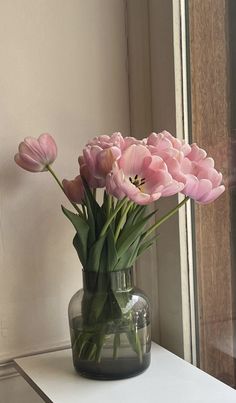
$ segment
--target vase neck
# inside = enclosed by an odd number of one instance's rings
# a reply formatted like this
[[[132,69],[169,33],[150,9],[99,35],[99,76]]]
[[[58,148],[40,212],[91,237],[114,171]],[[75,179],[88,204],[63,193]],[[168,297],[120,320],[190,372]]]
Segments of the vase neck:
[[[83,288],[88,291],[93,292],[102,292],[111,290],[119,292],[120,291],[130,291],[133,287],[133,272],[132,268],[123,270],[110,272],[105,273],[103,271],[102,273],[90,271],[83,271]]]

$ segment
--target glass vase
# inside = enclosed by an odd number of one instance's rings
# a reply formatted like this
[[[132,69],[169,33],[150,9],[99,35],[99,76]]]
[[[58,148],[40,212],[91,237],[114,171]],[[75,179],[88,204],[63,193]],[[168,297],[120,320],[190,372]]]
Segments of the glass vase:
[[[79,290],[72,298],[69,304],[69,319],[74,367],[78,373],[89,378],[100,379],[120,379],[134,376],[144,371],[150,364],[151,335],[150,314],[150,309],[148,300],[144,293],[133,286],[132,268],[115,272],[99,273],[91,271],[83,271],[83,289]]]

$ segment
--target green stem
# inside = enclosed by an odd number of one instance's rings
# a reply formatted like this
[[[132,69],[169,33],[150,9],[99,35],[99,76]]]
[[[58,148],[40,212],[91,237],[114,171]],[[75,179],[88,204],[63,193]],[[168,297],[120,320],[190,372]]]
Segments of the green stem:
[[[93,189],[92,191],[94,199],[96,200],[96,190],[98,189],[94,188]]]
[[[115,204],[114,197],[112,197],[112,198],[112,204],[111,207],[113,211],[114,209]]]
[[[124,199],[122,199],[121,203],[117,203],[116,207],[113,212],[110,216],[109,218],[104,225],[100,234],[100,238],[104,236],[109,226],[115,217],[118,212],[123,206],[126,202],[127,200],[126,196]]]
[[[118,350],[120,346],[120,335],[119,333],[115,333],[113,345],[113,359],[117,359],[118,357]]]
[[[112,196],[108,194],[108,210],[107,208],[108,212],[107,210],[107,215],[109,218],[110,212],[111,214],[112,204]]]
[[[87,219],[87,215],[85,206],[86,205],[82,204],[82,208],[83,214],[85,219]]]
[[[78,213],[79,215],[83,217],[83,213],[82,212],[76,204],[70,200],[66,194],[62,184],[53,170],[50,165],[47,165],[47,168],[48,170],[56,181],[59,186],[70,202]]]
[[[132,203],[129,203],[128,201],[127,205],[124,205],[122,211],[123,209],[120,220],[117,226],[114,237],[115,241],[116,242],[118,238],[122,227],[124,223],[125,218],[129,210],[132,206]]]
[[[148,231],[146,233],[143,239],[143,240],[145,239],[155,230],[163,223],[166,221],[178,211],[189,199],[188,195],[187,197],[185,197],[183,201],[178,204],[178,205],[165,215],[158,221],[150,227]]]

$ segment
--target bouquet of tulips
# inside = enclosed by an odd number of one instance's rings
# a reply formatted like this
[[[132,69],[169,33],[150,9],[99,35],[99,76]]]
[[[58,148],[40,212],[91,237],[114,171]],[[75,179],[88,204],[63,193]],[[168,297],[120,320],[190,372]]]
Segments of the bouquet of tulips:
[[[148,137],[141,140],[131,137],[124,137],[119,133],[99,136],[88,142],[78,159],[79,165],[79,175],[72,180],[65,179],[61,182],[51,167],[57,155],[57,147],[53,138],[48,134],[43,134],[37,139],[27,137],[19,146],[19,151],[15,156],[15,162],[21,167],[32,172],[48,171],[54,178],[73,206],[73,212],[62,206],[63,212],[73,225],[76,231],[73,243],[85,272],[90,271],[101,273],[123,270],[132,266],[139,255],[152,245],[156,235],[156,229],[176,212],[190,198],[201,204],[206,204],[211,202],[221,195],[225,189],[222,183],[222,175],[214,167],[214,160],[202,149],[196,144],[190,145],[183,141],[176,139],[167,130],[157,134],[152,132]],[[94,295],[90,301],[87,297],[84,316],[89,330],[80,339],[79,355],[92,359],[93,351],[86,350],[86,355],[84,347],[91,336],[91,330],[94,314],[88,306],[96,310],[96,316],[104,319],[108,313],[104,309],[105,299]],[[174,195],[180,192],[184,195],[183,200],[163,217],[159,217],[154,224],[150,224],[150,220],[156,212],[155,208],[152,212],[147,212],[147,206],[161,198]],[[116,315],[122,311],[122,304],[128,301],[117,300],[114,295],[113,302],[117,304]],[[99,187],[104,189],[102,204],[97,201],[96,191]],[[135,351],[139,351],[138,340],[130,338]],[[102,346],[101,335],[96,345]],[[99,358],[99,351],[94,354]],[[93,334],[93,344],[95,339]]]
[[[152,235],[159,226],[171,216],[190,198],[202,204],[213,202],[225,189],[222,183],[222,175],[214,167],[214,160],[208,156],[206,152],[195,144],[190,145],[173,137],[170,133],[164,131],[158,134],[153,133],[147,138],[140,140],[130,137],[124,137],[119,133],[96,137],[87,144],[78,159],[80,174],[73,180],[64,179],[61,184],[51,166],[57,155],[57,147],[53,138],[48,134],[43,134],[37,139],[28,137],[19,146],[19,151],[15,156],[15,162],[24,169],[33,172],[49,171],[74,206],[74,212],[62,207],[64,213],[74,225],[76,232],[73,242],[84,270],[101,271],[109,271],[118,270],[132,266],[139,255],[153,243]],[[147,214],[146,206],[163,197],[171,196],[179,192],[185,195],[185,199],[166,215],[158,219],[155,224],[147,227],[148,222],[155,212]],[[96,199],[96,188],[104,188],[103,204],[99,205]]]

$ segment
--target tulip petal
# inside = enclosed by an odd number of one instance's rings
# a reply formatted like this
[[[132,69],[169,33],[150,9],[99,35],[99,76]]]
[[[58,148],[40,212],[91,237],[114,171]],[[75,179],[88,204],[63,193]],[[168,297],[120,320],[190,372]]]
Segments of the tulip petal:
[[[23,154],[17,153],[14,158],[15,161],[17,165],[26,170],[32,172],[40,172],[44,170],[44,165],[40,164],[29,156],[25,154]]]
[[[162,191],[162,197],[166,197],[174,195],[182,191],[185,185],[183,183],[173,180],[170,184],[166,185],[164,189]]]
[[[161,192],[152,194],[151,196],[148,194],[140,192],[137,193],[132,196],[132,200],[138,204],[143,205],[147,205],[157,200],[161,197]]]
[[[192,197],[194,198],[197,193],[199,182],[199,181],[196,176],[188,174],[187,176],[186,174],[186,180],[187,180],[184,188],[183,191],[184,194],[190,197]]]
[[[187,158],[193,161],[199,161],[205,159],[207,155],[206,151],[203,149],[199,148],[197,144],[195,143],[194,142],[191,146],[191,150],[189,154],[188,153]]]
[[[67,196],[72,202],[77,203],[81,203],[83,199],[84,193],[84,189],[82,180],[80,175],[75,178],[76,179],[71,180],[63,179],[62,184],[65,192]]]
[[[168,172],[161,170],[158,171],[154,172],[153,171],[151,175],[146,175],[145,177],[146,181],[142,188],[145,191],[151,194],[151,193],[155,193],[161,191],[164,187],[168,185],[172,182],[172,178],[170,174]]]
[[[96,159],[96,177],[99,178],[105,178],[107,174],[111,172],[114,161],[115,161],[120,157],[121,153],[120,149],[117,147],[109,147],[99,152]]]
[[[120,187],[117,186],[114,180],[114,176],[113,173],[111,173],[107,175],[106,182],[106,189],[108,193],[114,196],[118,199],[122,199],[126,196],[124,192],[122,191]]]
[[[218,198],[225,190],[225,186],[223,185],[220,186],[213,189],[212,190],[208,195],[203,197],[199,200],[198,199],[198,203],[203,204],[208,204],[212,202]]]
[[[136,194],[140,191],[139,190],[135,185],[131,183],[129,179],[125,176],[123,171],[121,170],[117,170],[113,177],[116,185],[122,192],[124,192],[127,197],[131,198]]]
[[[46,154],[44,150],[41,147],[37,139],[31,137],[27,137],[24,139],[24,143],[23,143],[27,149],[31,151],[37,159],[41,159],[39,160],[46,162]],[[28,153],[30,152],[25,152]],[[23,145],[22,146],[23,148]]]
[[[38,148],[34,145],[33,147],[25,138],[25,141],[20,143],[18,148],[20,156],[21,155],[27,155],[36,161],[41,161],[42,163],[42,159],[45,163],[45,158],[42,154],[39,148],[37,149]]]
[[[142,171],[143,159],[148,156],[150,156],[150,153],[146,147],[142,145],[137,145],[133,144],[125,150],[119,161],[119,165],[120,167],[127,176],[132,176],[130,177],[137,175]]]
[[[149,156],[144,158],[143,162],[143,166],[142,168],[143,170],[147,170],[152,173],[160,170],[167,171],[167,167],[165,163],[161,157],[155,155],[153,156]],[[147,176],[146,174],[145,176]]]
[[[57,146],[53,138],[50,134],[45,133],[40,135],[38,140],[39,144],[41,147],[42,153],[43,151],[48,164],[50,164],[56,159],[57,155]]]
[[[206,178],[210,180],[212,183],[214,188],[220,185],[222,181],[222,174],[218,172],[214,169],[210,168],[211,169],[201,169],[198,174],[198,178],[201,179]]]
[[[20,143],[18,149],[19,149],[19,153],[15,155],[15,162],[24,169],[25,169],[31,172],[36,172],[43,171],[47,170],[47,166],[55,160],[57,152],[56,151],[56,144],[53,138],[48,134],[43,134],[37,139],[30,137],[26,137],[23,142]]]

